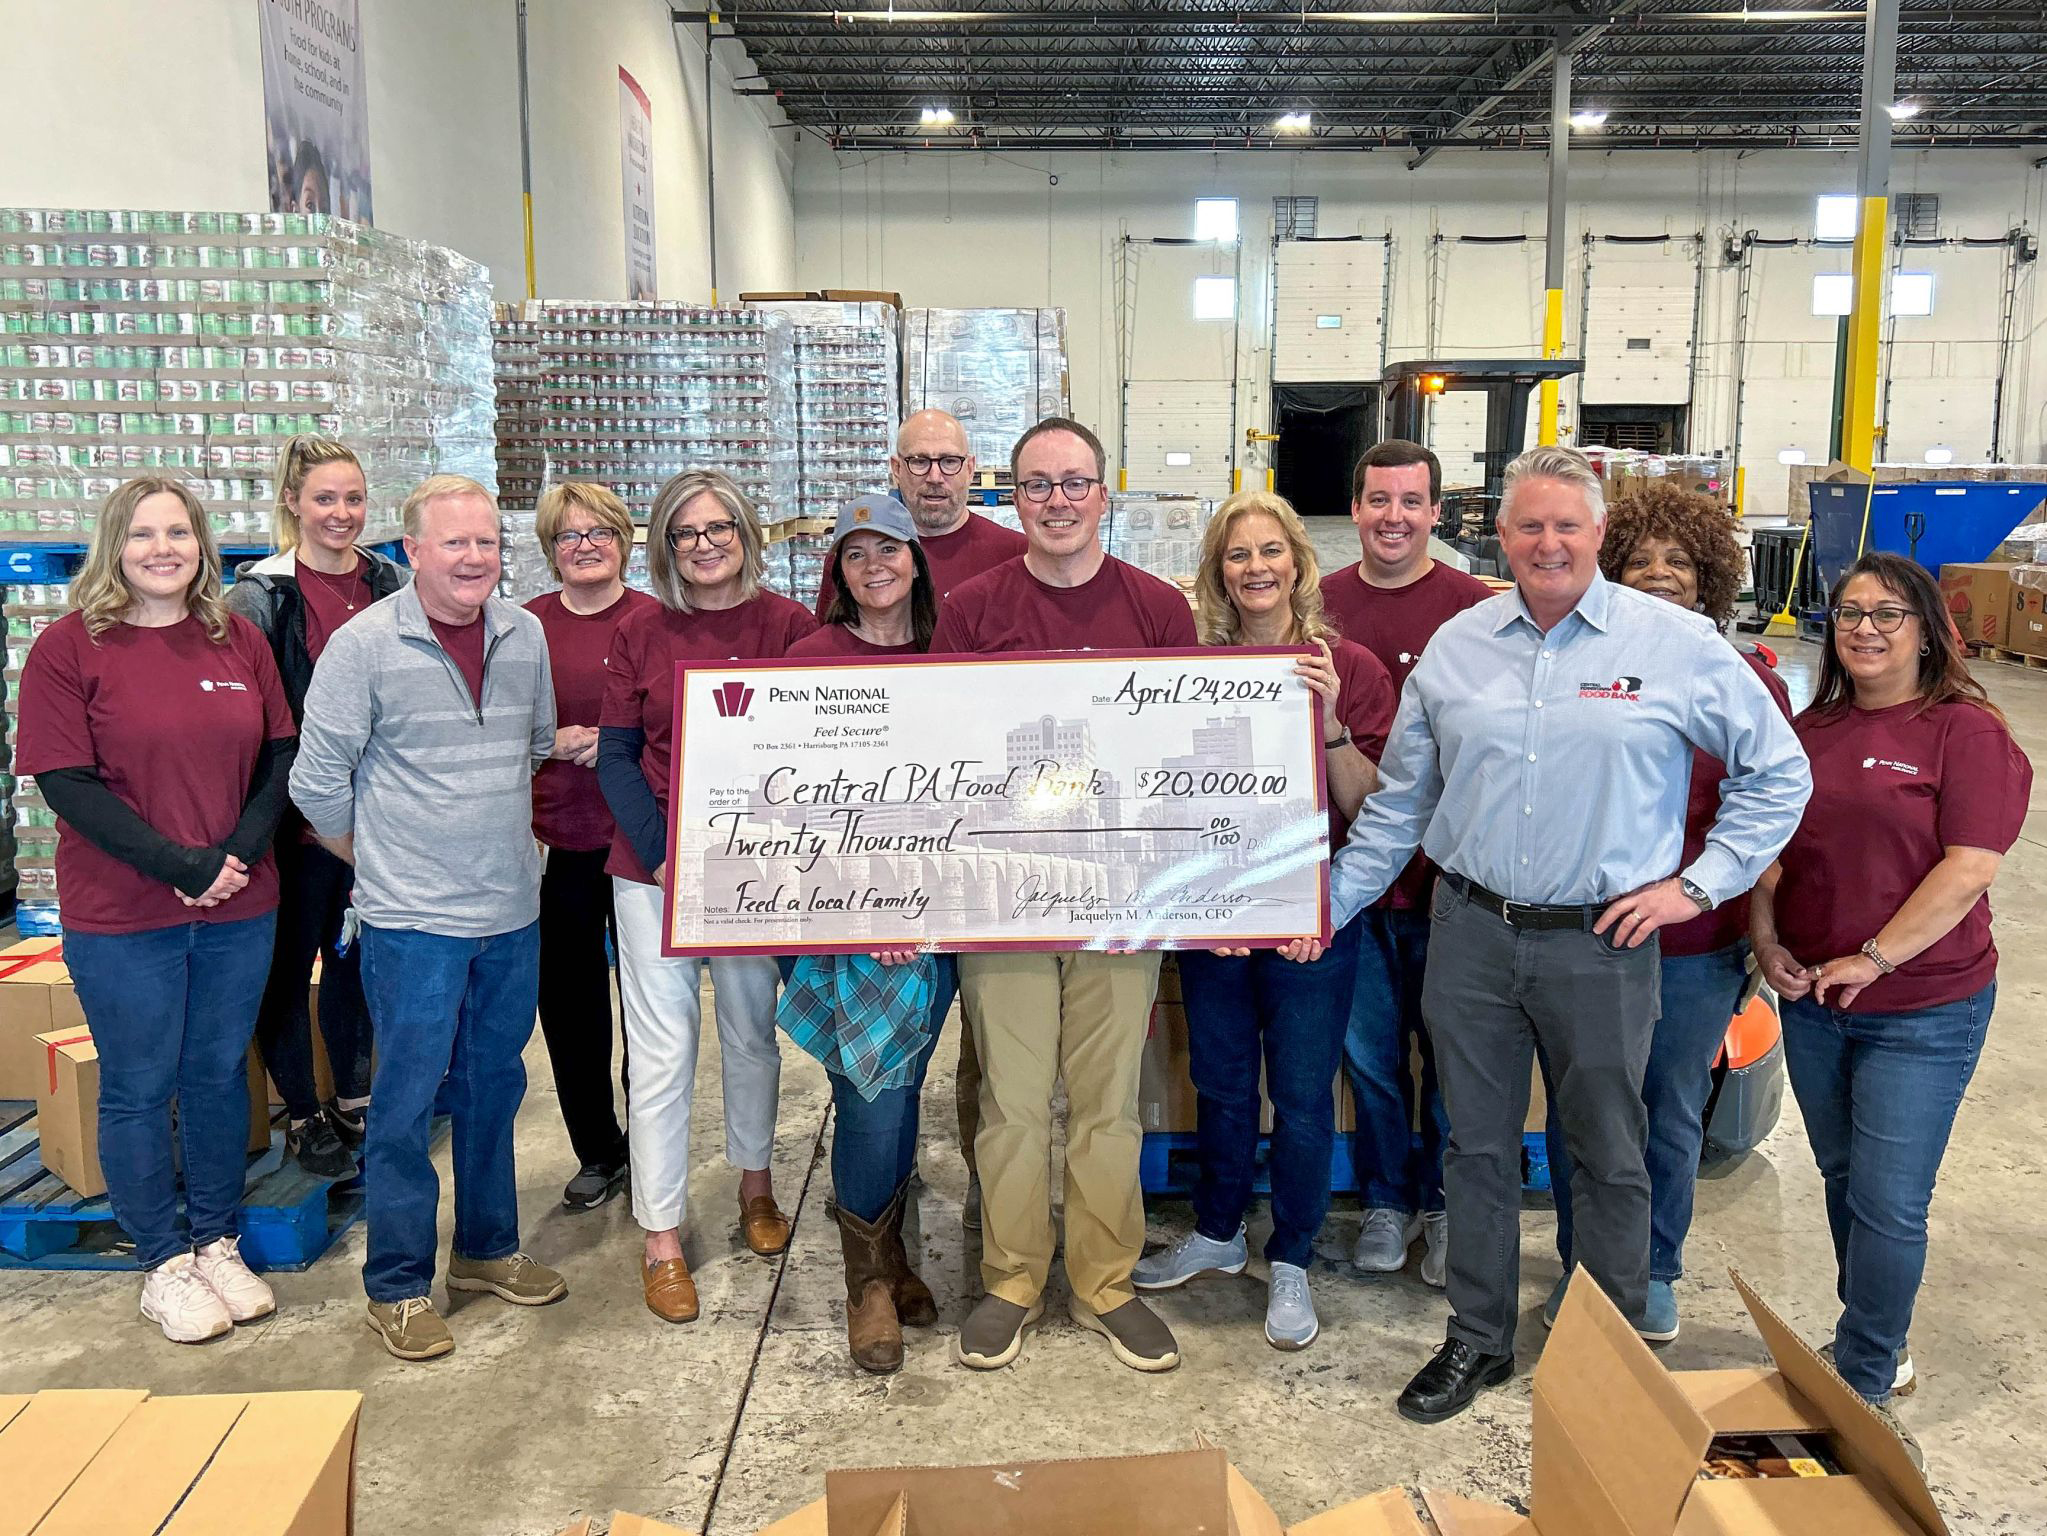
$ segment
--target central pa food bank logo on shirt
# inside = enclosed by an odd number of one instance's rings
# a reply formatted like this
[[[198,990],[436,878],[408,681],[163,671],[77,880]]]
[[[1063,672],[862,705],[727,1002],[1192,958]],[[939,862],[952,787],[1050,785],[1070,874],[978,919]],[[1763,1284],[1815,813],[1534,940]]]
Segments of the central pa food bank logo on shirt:
[[[199,685],[202,690],[208,692],[223,691],[248,692],[246,685],[239,681],[202,679]]]
[[[1865,770],[1881,767],[1906,775],[1917,776],[1920,771],[1917,766],[1892,760],[1881,759],[1873,756],[1864,759],[1862,765]]]
[[[1581,683],[1578,697],[1582,699],[1610,699],[1628,701],[1639,701],[1643,681],[1640,677],[1623,675],[1607,683]]]
[[[722,718],[743,717],[754,697],[754,689],[738,681],[728,681],[713,690],[712,696],[718,715]]]

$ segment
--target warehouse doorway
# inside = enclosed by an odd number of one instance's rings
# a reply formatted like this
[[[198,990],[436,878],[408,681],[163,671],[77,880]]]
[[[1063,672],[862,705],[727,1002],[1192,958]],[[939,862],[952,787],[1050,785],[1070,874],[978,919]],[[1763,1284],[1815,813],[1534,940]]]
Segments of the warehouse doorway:
[[[1275,384],[1275,489],[1304,516],[1349,516],[1352,474],[1357,460],[1378,438],[1378,389],[1375,385],[1355,384]]]
[[[1581,408],[1578,435],[1579,447],[1597,446],[1638,451],[1654,455],[1680,454],[1685,449],[1688,406],[1681,404],[1659,405],[1587,405]]]

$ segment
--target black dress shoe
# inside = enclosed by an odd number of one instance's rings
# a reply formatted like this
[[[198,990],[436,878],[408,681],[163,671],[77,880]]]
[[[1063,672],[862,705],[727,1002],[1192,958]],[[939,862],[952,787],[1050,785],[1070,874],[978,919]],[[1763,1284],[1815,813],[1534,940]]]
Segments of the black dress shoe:
[[[1481,1390],[1504,1383],[1514,1375],[1514,1356],[1484,1354],[1462,1340],[1447,1341],[1401,1393],[1396,1405],[1401,1416],[1420,1424],[1435,1424],[1449,1419],[1467,1409]]]

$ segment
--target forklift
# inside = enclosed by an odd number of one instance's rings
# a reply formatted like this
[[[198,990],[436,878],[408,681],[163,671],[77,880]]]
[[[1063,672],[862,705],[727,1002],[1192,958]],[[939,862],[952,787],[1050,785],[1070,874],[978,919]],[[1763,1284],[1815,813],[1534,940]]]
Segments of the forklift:
[[[1482,474],[1477,485],[1456,483],[1446,465],[1442,515],[1435,536],[1467,558],[1475,575],[1505,576],[1494,528],[1506,466],[1526,445],[1530,391],[1541,382],[1575,376],[1583,371],[1583,359],[1520,359],[1410,361],[1391,364],[1384,372],[1380,394],[1382,419],[1381,437],[1426,442],[1432,407],[1448,393],[1483,392],[1486,401],[1485,447],[1475,458]]]

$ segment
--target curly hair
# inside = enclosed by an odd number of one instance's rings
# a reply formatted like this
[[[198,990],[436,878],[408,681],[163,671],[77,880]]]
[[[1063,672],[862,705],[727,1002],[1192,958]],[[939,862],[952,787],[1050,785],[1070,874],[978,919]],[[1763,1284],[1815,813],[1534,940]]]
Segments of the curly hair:
[[[1609,505],[1607,528],[1599,556],[1602,572],[1608,579],[1621,582],[1626,563],[1645,537],[1675,542],[1689,554],[1696,568],[1699,609],[1716,623],[1726,625],[1743,582],[1745,557],[1735,538],[1732,512],[1711,497],[1682,489],[1674,480],[1649,480]]]

